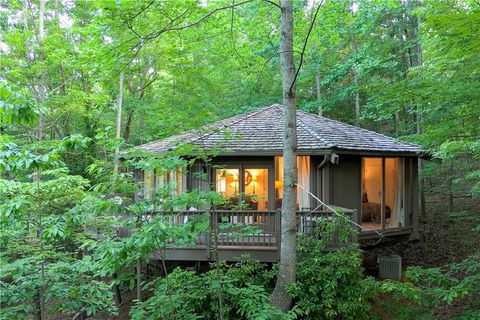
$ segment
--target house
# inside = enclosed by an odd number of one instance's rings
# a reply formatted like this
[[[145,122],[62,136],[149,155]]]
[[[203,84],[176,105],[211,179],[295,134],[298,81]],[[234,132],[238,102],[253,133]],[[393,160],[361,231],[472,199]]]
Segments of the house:
[[[331,206],[343,208],[359,231],[358,236],[359,242],[370,239],[389,238],[415,239],[418,235],[417,174],[417,163],[421,147],[371,131],[346,124],[324,117],[297,110],[298,170],[297,206],[300,216],[305,213],[327,216],[332,214]],[[145,189],[151,188],[167,181],[176,181],[178,191],[211,188],[228,198],[226,206],[215,210],[215,215],[221,215],[231,221],[261,226],[262,234],[240,239],[230,239],[225,233],[219,241],[219,251],[224,259],[234,259],[241,253],[247,252],[264,261],[274,261],[278,258],[279,228],[279,212],[282,200],[282,163],[283,107],[276,104],[220,121],[196,131],[192,131],[135,147],[146,152],[160,155],[188,144],[207,150],[216,150],[210,167],[199,162],[191,167],[188,174],[181,176],[175,173],[163,176],[145,175]],[[169,259],[188,260],[211,260],[206,239],[196,254],[191,250],[171,250]],[[308,232],[308,221],[299,218],[299,232]],[[203,172],[209,177],[210,184],[195,177],[195,172]],[[200,211],[209,208],[195,208]]]

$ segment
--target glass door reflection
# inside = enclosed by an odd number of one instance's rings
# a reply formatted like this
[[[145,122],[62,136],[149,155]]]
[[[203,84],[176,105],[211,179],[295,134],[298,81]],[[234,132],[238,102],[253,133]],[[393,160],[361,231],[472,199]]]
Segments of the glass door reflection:
[[[244,195],[245,193],[243,204],[245,209],[256,210],[268,210],[268,192],[269,188],[268,181],[268,169],[262,168],[245,168],[244,171]]]

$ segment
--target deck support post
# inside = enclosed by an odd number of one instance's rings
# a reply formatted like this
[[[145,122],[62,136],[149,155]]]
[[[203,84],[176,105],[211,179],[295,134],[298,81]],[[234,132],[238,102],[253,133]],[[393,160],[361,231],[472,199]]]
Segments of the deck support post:
[[[208,235],[206,238],[206,253],[209,260],[211,260],[212,256],[212,252],[211,247],[212,245],[212,237],[216,236],[215,235],[215,229],[214,231],[215,225],[215,221],[216,215],[215,211],[211,211],[209,215],[209,220]],[[214,242],[215,240],[215,239],[213,240]]]

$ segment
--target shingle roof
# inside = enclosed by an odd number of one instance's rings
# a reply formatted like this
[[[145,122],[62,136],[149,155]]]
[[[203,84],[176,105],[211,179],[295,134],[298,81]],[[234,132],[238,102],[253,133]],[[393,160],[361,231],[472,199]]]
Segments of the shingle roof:
[[[283,138],[283,106],[276,104],[247,113],[229,118],[201,128],[135,147],[137,149],[156,154],[161,154],[174,149],[179,145],[191,143],[207,150],[220,149],[222,154],[240,153],[245,154],[282,154]],[[412,154],[420,153],[420,146],[400,141],[388,136],[320,116],[297,110],[297,137],[299,154],[319,154],[332,151],[377,152]]]

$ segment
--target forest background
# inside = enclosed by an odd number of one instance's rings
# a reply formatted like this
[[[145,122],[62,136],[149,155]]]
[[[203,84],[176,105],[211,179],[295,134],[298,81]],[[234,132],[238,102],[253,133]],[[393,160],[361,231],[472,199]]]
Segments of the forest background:
[[[279,47],[280,13],[274,1],[130,1],[0,0],[0,139],[2,255],[2,315],[33,315],[111,312],[117,308],[111,286],[126,290],[135,279],[135,274],[113,282],[101,281],[102,277],[113,278],[120,268],[144,258],[150,247],[138,248],[138,241],[119,249],[114,241],[92,239],[87,226],[109,229],[111,216],[97,213],[112,210],[118,204],[104,195],[120,194],[130,188],[127,174],[112,175],[118,150],[175,134],[263,106],[281,102],[282,90]],[[467,261],[477,278],[459,277],[439,280],[439,288],[450,280],[448,288],[459,286],[449,299],[442,296],[437,305],[470,296],[460,309],[462,314],[478,292],[468,287],[478,282],[478,226],[480,187],[480,5],[476,0],[416,1],[375,0],[371,1],[313,1],[294,1],[295,60],[302,63],[296,84],[298,108],[420,144],[433,161],[423,161],[421,167],[422,241],[411,252],[420,252],[409,264],[436,267]],[[68,301],[46,312],[47,301]],[[318,8],[318,13],[307,42],[306,38]]]

